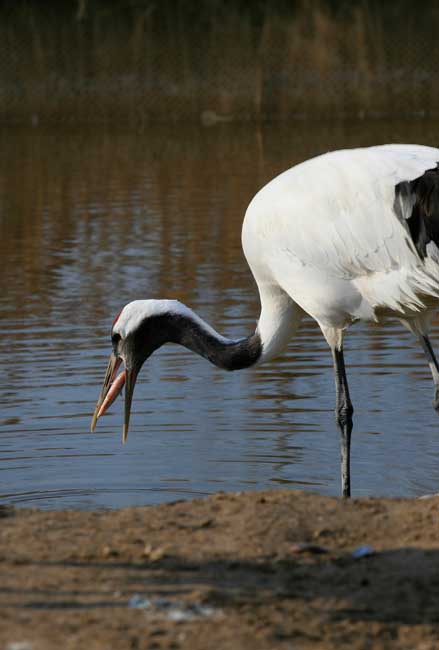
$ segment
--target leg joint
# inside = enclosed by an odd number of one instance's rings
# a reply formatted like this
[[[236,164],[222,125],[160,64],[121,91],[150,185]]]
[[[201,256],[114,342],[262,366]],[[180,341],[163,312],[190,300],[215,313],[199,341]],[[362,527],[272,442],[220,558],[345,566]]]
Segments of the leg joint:
[[[347,425],[352,425],[352,420],[354,409],[351,403],[346,404],[342,404],[338,405],[335,410],[335,415],[337,422],[339,426],[343,427]]]

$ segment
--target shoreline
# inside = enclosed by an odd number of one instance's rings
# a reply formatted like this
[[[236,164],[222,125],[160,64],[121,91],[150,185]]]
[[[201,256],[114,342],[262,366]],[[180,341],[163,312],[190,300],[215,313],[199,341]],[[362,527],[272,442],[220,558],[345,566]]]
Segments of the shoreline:
[[[356,498],[349,500],[290,489],[239,493],[221,493],[200,499],[106,511],[44,510],[0,507],[0,606],[1,610],[0,647],[6,650],[50,650],[63,644],[66,648],[160,648],[250,650],[282,648],[414,649],[437,650],[439,635],[439,495],[422,498]]]

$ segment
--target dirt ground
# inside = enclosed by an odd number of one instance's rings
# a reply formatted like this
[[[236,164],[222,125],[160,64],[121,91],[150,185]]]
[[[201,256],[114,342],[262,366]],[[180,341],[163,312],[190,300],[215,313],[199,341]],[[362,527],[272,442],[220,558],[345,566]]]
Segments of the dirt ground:
[[[276,649],[307,650],[374,649],[439,650],[439,496],[410,500],[368,499],[341,500],[302,492],[280,490],[267,492],[216,495],[203,500],[102,512],[59,511],[55,512],[1,508],[0,516],[0,650],[105,649],[272,650]]]

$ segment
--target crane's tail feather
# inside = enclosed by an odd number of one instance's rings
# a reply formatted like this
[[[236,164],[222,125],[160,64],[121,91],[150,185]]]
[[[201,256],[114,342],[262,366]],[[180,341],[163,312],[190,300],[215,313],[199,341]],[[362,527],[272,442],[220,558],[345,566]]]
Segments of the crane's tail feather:
[[[399,284],[399,295],[393,294],[396,302],[401,304],[401,311],[422,311],[436,303],[439,296],[439,161],[436,168],[428,169],[420,176],[415,179],[398,183],[395,188],[395,200],[394,207],[397,215],[406,228],[408,244],[413,247],[413,253],[418,257],[419,263],[408,271],[405,282]]]
[[[414,246],[419,256],[423,259],[432,256],[439,260],[439,163],[436,168],[427,170],[423,175],[411,181],[403,181],[396,186],[395,207],[399,216],[405,220]]]

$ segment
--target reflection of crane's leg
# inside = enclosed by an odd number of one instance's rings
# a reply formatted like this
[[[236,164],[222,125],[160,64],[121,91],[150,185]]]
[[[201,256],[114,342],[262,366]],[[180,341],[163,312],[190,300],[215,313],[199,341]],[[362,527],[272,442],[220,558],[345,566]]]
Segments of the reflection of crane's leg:
[[[343,497],[349,497],[351,493],[350,480],[350,446],[353,423],[352,417],[353,413],[353,407],[350,398],[345,368],[343,351],[342,346],[340,349],[332,348],[334,367],[336,391],[336,411],[335,409],[336,420],[341,433],[341,469],[342,491]]]
[[[427,358],[432,375],[434,383],[434,393],[433,406],[439,414],[439,368],[438,363],[429,339],[427,335],[420,335],[419,338],[425,354]]]

